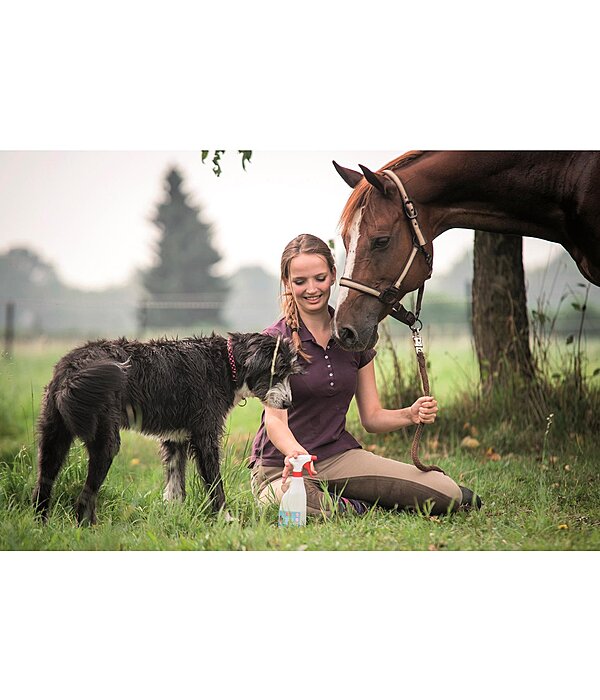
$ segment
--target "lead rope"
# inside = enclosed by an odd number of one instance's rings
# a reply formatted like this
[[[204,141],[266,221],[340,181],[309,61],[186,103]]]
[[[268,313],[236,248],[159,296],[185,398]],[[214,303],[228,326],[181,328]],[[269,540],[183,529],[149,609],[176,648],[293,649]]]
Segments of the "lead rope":
[[[416,324],[411,328],[413,336],[413,341],[423,388],[424,395],[428,397],[430,389],[426,366],[426,359],[423,350],[423,343],[419,327],[417,329]],[[443,470],[435,465],[424,465],[420,460],[418,455],[421,436],[425,425],[421,422],[417,426],[412,445],[411,451],[411,455],[414,465],[422,471],[437,471],[446,474]]]
[[[413,315],[414,321],[409,326],[412,332],[414,346],[420,374],[423,390],[423,395],[428,396],[430,393],[430,388],[426,365],[426,360],[423,348],[423,341],[420,332],[423,323],[419,320],[424,292],[424,283],[418,290],[414,313]],[[418,455],[421,437],[425,426],[423,423],[418,423],[413,440],[411,451],[411,457],[415,466],[422,471],[436,471],[444,473],[442,469],[435,465],[424,465],[420,460]]]

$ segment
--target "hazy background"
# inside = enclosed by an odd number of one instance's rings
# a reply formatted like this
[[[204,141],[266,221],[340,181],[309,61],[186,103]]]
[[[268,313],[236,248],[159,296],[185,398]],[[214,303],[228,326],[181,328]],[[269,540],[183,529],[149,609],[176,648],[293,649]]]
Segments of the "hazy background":
[[[202,206],[206,220],[214,225],[214,244],[224,257],[218,271],[229,275],[245,265],[260,265],[277,276],[282,247],[297,234],[309,232],[327,239],[335,237],[338,219],[350,190],[333,169],[332,160],[357,170],[358,162],[376,169],[414,146],[408,141],[397,149],[386,151],[253,151],[252,161],[243,171],[237,151],[229,150],[223,157],[223,173],[217,178],[208,159],[203,165],[200,151],[0,151],[0,254],[15,246],[31,247],[53,266],[65,283],[85,289],[99,289],[128,282],[137,269],[148,266],[152,259],[152,245],[159,233],[149,219],[163,195],[163,179],[170,166],[179,167],[192,200]],[[435,244],[435,273],[446,273],[472,244],[472,232],[457,228],[438,238]],[[525,245],[527,265],[541,265],[559,251],[556,245],[528,239]]]
[[[160,231],[152,220],[159,204],[165,200],[165,177],[171,168],[178,168],[189,203],[200,208],[200,219],[212,227],[212,245],[222,257],[212,271],[226,280],[229,287],[218,330],[261,330],[279,315],[279,258],[286,243],[300,233],[310,232],[327,240],[334,239],[340,274],[345,252],[337,229],[339,216],[351,191],[332,167],[332,159],[356,169],[359,163],[377,169],[413,146],[408,141],[395,150],[255,150],[244,171],[237,149],[228,149],[222,157],[220,177],[214,175],[210,154],[203,164],[200,150],[170,151],[30,150],[0,151],[0,327],[4,326],[6,304],[14,301],[17,333],[23,335],[115,336],[153,333],[151,321],[148,328],[140,323],[140,300],[148,296],[141,283],[141,273],[153,264]],[[469,309],[473,231],[454,228],[435,239],[434,274],[428,285],[427,322],[437,329],[454,335],[469,333]],[[561,246],[534,239],[523,239],[530,307],[534,309],[541,295],[557,305],[561,295],[576,290],[583,280]],[[15,259],[16,248],[24,249],[36,269],[27,273],[31,263]],[[591,303],[600,301],[597,289],[592,290]],[[591,317],[588,330],[596,328]],[[171,332],[180,330],[174,322]]]

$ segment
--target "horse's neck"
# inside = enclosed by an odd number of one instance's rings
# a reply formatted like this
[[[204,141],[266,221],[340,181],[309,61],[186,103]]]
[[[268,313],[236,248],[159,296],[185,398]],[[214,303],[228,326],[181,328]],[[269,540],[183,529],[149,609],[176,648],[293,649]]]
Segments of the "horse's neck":
[[[429,238],[434,238],[450,228],[471,228],[503,233],[534,235],[550,240],[559,240],[565,224],[563,211],[559,204],[562,196],[559,192],[561,165],[556,162],[551,169],[545,159],[528,158],[527,154],[516,152],[432,152],[398,170],[410,197],[415,200]]]

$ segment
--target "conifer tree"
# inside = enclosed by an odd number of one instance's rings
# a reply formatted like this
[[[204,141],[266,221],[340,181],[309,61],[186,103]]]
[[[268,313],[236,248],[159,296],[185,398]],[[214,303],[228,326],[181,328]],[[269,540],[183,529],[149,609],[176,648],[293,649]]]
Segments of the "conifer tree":
[[[188,196],[183,190],[183,177],[177,169],[173,167],[165,178],[166,199],[157,207],[156,214],[152,220],[161,232],[156,251],[157,263],[143,275],[143,283],[151,299],[147,322],[149,326],[168,328],[198,324],[218,324],[221,320],[221,311],[227,292],[226,282],[211,271],[222,256],[212,247],[212,227],[203,221],[200,208],[189,203]]]

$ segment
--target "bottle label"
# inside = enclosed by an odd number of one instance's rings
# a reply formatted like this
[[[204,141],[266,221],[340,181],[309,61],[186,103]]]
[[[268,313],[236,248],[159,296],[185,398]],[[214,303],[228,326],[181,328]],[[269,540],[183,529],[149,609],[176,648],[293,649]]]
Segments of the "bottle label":
[[[298,511],[287,511],[279,510],[279,527],[301,527],[301,513]]]

